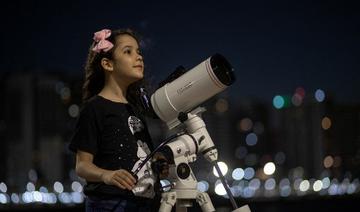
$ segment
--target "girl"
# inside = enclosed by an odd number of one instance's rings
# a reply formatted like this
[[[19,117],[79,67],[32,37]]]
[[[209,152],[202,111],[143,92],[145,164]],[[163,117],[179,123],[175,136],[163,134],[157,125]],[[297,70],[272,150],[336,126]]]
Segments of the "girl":
[[[94,33],[94,41],[90,48],[85,69],[85,81],[83,87],[83,106],[69,148],[76,153],[76,173],[87,181],[84,190],[86,197],[86,211],[156,211],[157,204],[153,205],[155,194],[154,186],[158,181],[152,170],[149,162],[134,176],[131,171],[136,169],[141,162],[150,152],[153,147],[151,141],[144,118],[140,114],[141,110],[139,106],[138,95],[139,88],[138,84],[144,78],[144,62],[139,47],[139,41],[136,35],[130,30],[121,30],[111,31],[106,29]]]

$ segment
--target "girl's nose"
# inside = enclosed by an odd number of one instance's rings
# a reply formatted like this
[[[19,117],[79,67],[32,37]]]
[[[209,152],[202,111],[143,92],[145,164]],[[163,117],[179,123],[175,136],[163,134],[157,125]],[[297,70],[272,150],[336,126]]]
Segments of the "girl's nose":
[[[142,55],[138,54],[136,59],[139,60],[143,61],[143,59]]]

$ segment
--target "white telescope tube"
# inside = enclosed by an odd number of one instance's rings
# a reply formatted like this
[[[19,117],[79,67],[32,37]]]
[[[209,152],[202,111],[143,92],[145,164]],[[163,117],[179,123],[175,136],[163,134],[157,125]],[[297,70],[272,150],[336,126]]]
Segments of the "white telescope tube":
[[[235,78],[232,67],[228,61],[220,54],[215,54],[190,70],[175,80],[158,89],[151,97],[151,103],[154,110],[161,120],[167,123],[168,127],[171,129],[179,124],[177,117],[180,112],[188,112],[211,97],[224,90],[235,81]]]

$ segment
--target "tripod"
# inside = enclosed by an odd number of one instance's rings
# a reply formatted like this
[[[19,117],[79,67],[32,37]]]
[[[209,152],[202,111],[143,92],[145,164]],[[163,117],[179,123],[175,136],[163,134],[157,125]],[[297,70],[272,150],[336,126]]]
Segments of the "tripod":
[[[210,136],[209,135],[204,122],[198,115],[200,113],[204,111],[201,107],[194,111],[186,114],[182,113],[179,117],[180,121],[185,124],[188,133],[176,138],[176,140],[167,144],[168,148],[171,152],[173,163],[169,168],[169,178],[171,187],[170,191],[163,193],[159,212],[171,212],[172,207],[176,204],[176,212],[186,212],[188,207],[192,207],[192,200],[196,200],[196,201],[204,212],[211,212],[215,211],[209,195],[205,192],[201,192],[197,190],[197,181],[189,164],[190,163],[196,161],[197,153],[200,151],[207,160],[213,163],[219,174],[222,183],[230,199],[235,212],[250,212],[250,208],[246,205],[238,209],[232,194],[225,181],[225,179],[220,170],[217,163],[218,153]]]

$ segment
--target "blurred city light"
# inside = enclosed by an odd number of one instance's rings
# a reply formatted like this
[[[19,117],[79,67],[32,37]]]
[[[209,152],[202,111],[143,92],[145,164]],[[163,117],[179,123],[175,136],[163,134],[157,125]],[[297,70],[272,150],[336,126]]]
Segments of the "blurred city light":
[[[276,182],[274,178],[270,178],[265,181],[265,185],[264,186],[266,190],[271,190],[275,189],[276,185]]]
[[[28,182],[26,186],[26,190],[30,192],[35,191],[35,186],[32,182]]]
[[[68,112],[70,117],[76,118],[79,114],[80,110],[78,105],[74,104],[73,104],[69,107]]]
[[[323,164],[325,168],[331,168],[329,167],[333,166],[334,161],[332,156],[328,155],[330,156],[326,156],[323,161]]]
[[[285,101],[283,97],[279,95],[278,95],[274,97],[273,100],[273,105],[276,109],[280,109],[284,107],[285,103]]]
[[[207,192],[209,188],[209,183],[206,181],[199,181],[197,185],[197,190],[198,190],[202,192]]]
[[[244,175],[244,170],[241,168],[237,168],[233,170],[232,174],[232,178],[235,180],[239,180],[243,179]]]
[[[223,113],[227,111],[228,109],[228,101],[225,99],[220,99],[216,102],[215,107],[216,111],[220,113]]]
[[[315,99],[319,102],[323,102],[325,99],[325,92],[323,90],[319,89],[317,89],[315,93]]]
[[[60,193],[62,193],[64,190],[63,184],[60,182],[56,181],[54,184],[53,188],[55,192]]]
[[[265,174],[267,175],[271,175],[275,172],[276,168],[275,164],[273,162],[269,162],[265,164],[264,169],[263,169]]]
[[[328,130],[331,126],[332,124],[331,119],[327,117],[324,117],[321,122],[321,125],[324,130]]]
[[[249,167],[245,169],[244,172],[244,178],[248,180],[252,179],[254,177],[255,173],[254,169],[251,167]]]
[[[258,141],[257,135],[254,133],[249,133],[246,137],[246,144],[250,146],[253,146],[257,144],[257,139]]]
[[[219,161],[221,162],[217,162],[218,165],[222,174],[223,175],[225,176],[227,174],[228,168],[227,164],[223,162]],[[217,177],[219,177],[219,175],[214,165],[213,170],[213,174]]]
[[[310,184],[308,180],[303,180],[300,184],[299,189],[300,191],[305,192],[306,191],[310,188]]]
[[[239,125],[239,130],[245,132],[250,131],[252,129],[253,125],[253,123],[251,119],[247,118],[244,118],[240,120]]]
[[[7,191],[7,185],[3,182],[1,182],[0,185],[0,191],[4,193],[8,192]]]
[[[215,188],[214,190],[216,194],[222,196],[226,194],[226,191],[223,185],[220,180],[217,180],[215,183]]]

